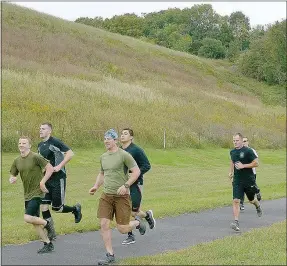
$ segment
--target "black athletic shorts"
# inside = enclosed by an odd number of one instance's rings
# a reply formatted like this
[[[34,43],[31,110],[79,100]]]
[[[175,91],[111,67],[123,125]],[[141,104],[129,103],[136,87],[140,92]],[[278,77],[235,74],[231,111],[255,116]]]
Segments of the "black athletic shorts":
[[[132,210],[133,212],[137,212],[139,211],[142,199],[142,187],[144,186],[137,184],[132,184],[130,188],[130,193],[132,204]]]
[[[51,181],[46,183],[46,188],[47,188],[49,192],[45,194],[44,198],[42,200],[42,204],[47,204],[52,205],[52,208],[59,208],[63,206],[64,204],[65,198],[66,182],[66,178],[60,178],[62,179],[55,180],[51,180]]]
[[[38,217],[40,216],[40,209],[41,199],[40,197],[37,197],[33,198],[31,200],[25,201],[25,214]]]
[[[258,189],[255,183],[255,182],[252,184],[247,184],[237,183],[233,183],[233,199],[241,199],[244,197],[244,193],[245,193],[249,201],[253,201],[255,197],[256,193],[258,193]]]

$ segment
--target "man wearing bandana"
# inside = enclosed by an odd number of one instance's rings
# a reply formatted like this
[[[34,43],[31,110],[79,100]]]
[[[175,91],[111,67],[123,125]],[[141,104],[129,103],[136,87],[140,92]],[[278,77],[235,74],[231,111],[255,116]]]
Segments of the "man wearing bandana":
[[[115,256],[113,251],[110,224],[115,215],[116,225],[120,233],[125,234],[135,229],[138,229],[141,235],[145,235],[146,227],[140,217],[136,216],[134,221],[130,221],[132,207],[129,188],[138,178],[140,174],[140,170],[136,162],[130,154],[117,146],[118,138],[118,133],[113,129],[109,129],[104,136],[104,143],[107,150],[100,158],[100,164],[101,168],[94,185],[88,192],[92,195],[98,190],[100,186],[104,186],[102,194],[99,201],[97,216],[100,220],[101,232],[107,253],[105,259],[98,262],[98,265],[107,265],[115,262]]]

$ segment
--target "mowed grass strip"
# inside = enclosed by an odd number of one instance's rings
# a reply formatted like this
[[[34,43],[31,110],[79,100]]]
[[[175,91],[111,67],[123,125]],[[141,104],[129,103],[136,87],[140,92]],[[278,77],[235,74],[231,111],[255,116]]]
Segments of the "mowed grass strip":
[[[178,251],[172,251],[151,256],[146,256],[135,258],[131,258],[120,261],[119,265],[286,265],[286,221],[282,222],[276,223],[268,227],[254,229],[241,235],[231,236],[216,240],[211,242],[199,244],[190,248]]]
[[[202,210],[231,205],[232,199],[232,191],[231,184],[227,177],[229,169],[229,149],[189,149],[165,150],[146,148],[145,150],[150,160],[152,167],[151,171],[145,175],[143,209],[153,209],[156,218],[179,215],[184,213],[197,212]],[[67,184],[66,205],[72,205],[79,201],[82,205],[83,219],[80,224],[75,224],[73,215],[53,213],[57,233],[62,234],[99,230],[99,221],[96,217],[98,202],[102,189],[93,196],[88,195],[88,191],[93,184],[100,168],[99,157],[104,151],[103,147],[88,150],[80,150],[74,149],[75,156],[67,166],[68,175]],[[25,243],[38,238],[32,227],[23,222],[24,207],[22,181],[18,180],[17,184],[12,185],[8,182],[10,165],[18,153],[2,153],[2,244]],[[258,174],[258,184],[262,191],[263,200],[280,198],[286,196],[286,150],[273,151],[269,150],[258,150],[260,158],[260,166],[257,170]]]

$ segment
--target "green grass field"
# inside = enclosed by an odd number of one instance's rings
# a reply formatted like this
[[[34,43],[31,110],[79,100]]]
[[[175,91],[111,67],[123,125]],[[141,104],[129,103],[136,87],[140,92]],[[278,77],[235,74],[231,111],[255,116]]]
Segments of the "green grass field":
[[[286,265],[286,221],[282,222],[276,223],[269,227],[254,229],[239,236],[232,236],[206,243],[199,244],[190,248],[178,251],[168,252],[151,256],[145,256],[137,258],[131,258],[120,261],[119,265]]]
[[[231,205],[232,199],[232,194],[231,184],[227,176],[229,169],[229,151],[225,149],[204,149],[164,150],[147,148],[146,152],[152,164],[152,170],[145,177],[145,183],[143,205],[143,209],[152,208],[157,218],[177,215],[190,212],[198,212],[202,210]],[[98,230],[99,224],[96,214],[100,193],[90,197],[88,190],[94,183],[99,170],[99,156],[104,151],[103,147],[92,150],[75,150],[75,156],[68,165],[68,172],[66,204],[74,204],[79,201],[83,206],[83,221],[79,224],[74,224],[74,217],[70,214],[60,214],[54,213],[57,234]],[[23,192],[21,180],[13,186],[8,182],[10,165],[17,154],[3,153],[2,159],[2,244],[23,243],[32,240],[38,239],[32,227],[23,222]],[[258,150],[260,158],[260,166],[257,170],[258,174],[258,184],[262,191],[263,200],[286,197],[286,179],[285,150]],[[166,204],[172,201],[177,204]]]

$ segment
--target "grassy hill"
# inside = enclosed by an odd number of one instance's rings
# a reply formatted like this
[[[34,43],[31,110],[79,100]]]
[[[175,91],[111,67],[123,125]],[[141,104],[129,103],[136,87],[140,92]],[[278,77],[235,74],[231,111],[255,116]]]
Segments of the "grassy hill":
[[[38,128],[41,122],[51,121],[55,128],[54,133],[73,146],[95,145],[102,137],[103,131],[112,127],[119,129],[129,126],[135,130],[137,140],[142,143],[156,147],[162,147],[164,129],[166,131],[167,147],[203,147],[207,145],[230,147],[232,133],[239,131],[248,136],[256,147],[269,148],[277,148],[285,146],[285,103],[286,97],[284,88],[277,86],[271,86],[243,77],[228,62],[208,60],[146,43],[139,40],[123,36],[80,24],[70,22],[11,4],[2,3],[2,150],[15,150],[15,142],[20,134],[29,134],[33,138],[38,139]]]

